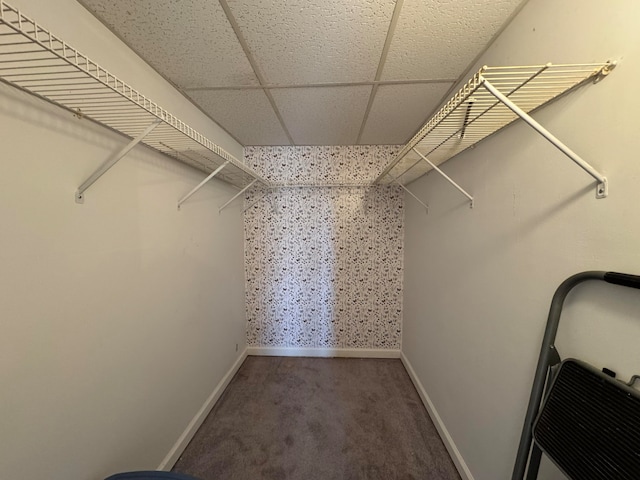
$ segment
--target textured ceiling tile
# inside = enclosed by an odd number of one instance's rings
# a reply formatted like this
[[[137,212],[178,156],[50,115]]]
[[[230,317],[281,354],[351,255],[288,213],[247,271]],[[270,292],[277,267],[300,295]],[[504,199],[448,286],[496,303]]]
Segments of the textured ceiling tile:
[[[272,90],[272,94],[295,143],[299,145],[355,145],[372,87],[366,86],[354,86],[352,87],[308,88],[276,89]]]
[[[277,1],[251,0],[227,0],[230,8],[267,82],[274,84],[370,81],[374,79],[393,12],[395,0],[291,0]]]
[[[258,83],[254,73],[218,1],[200,0],[109,0],[81,0],[81,2],[157,70],[182,88],[212,86],[254,85]]]
[[[405,0],[391,45],[383,73],[382,80],[458,78],[523,0],[469,0],[445,1]]]
[[[383,85],[379,87],[360,142],[362,144],[398,144],[405,143],[427,119],[428,115],[438,106],[446,92],[451,87],[451,83],[438,83],[436,84]]]
[[[205,90],[187,91],[188,95],[203,108],[205,112],[237,138],[244,145],[286,145],[290,144],[263,90],[259,89],[252,89],[248,90]]]

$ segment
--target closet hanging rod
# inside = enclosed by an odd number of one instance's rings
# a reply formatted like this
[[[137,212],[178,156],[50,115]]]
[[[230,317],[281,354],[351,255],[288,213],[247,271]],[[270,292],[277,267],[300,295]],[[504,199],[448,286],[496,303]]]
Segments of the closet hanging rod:
[[[255,179],[266,186],[269,182],[228,152],[136,90],[5,1],[0,0],[0,78],[3,82],[71,111],[81,118],[87,118],[122,134],[131,139],[141,136],[151,124],[159,122],[150,133],[142,138],[142,143],[179,161],[209,174],[226,162],[226,169],[216,177],[240,188],[244,187]],[[114,103],[128,108],[114,111]]]
[[[532,111],[572,90],[590,80],[597,81],[607,75],[615,66],[615,62],[599,63],[515,66],[499,67],[483,67],[427,122],[401,150],[377,179],[376,183],[389,184],[400,178],[405,185],[432,170],[432,166],[422,162],[421,155],[425,156],[436,166],[476,144],[519,118],[524,120],[597,180],[596,198],[604,198],[607,194],[606,178],[551,134],[527,114]]]

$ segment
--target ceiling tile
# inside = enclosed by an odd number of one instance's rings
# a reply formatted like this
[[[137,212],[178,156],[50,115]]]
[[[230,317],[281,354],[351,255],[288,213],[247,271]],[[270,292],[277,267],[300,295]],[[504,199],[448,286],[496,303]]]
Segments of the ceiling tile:
[[[272,94],[296,145],[355,145],[372,86],[351,86],[344,87],[273,89]]]
[[[523,0],[495,0],[491,1],[467,0],[445,1],[405,0],[391,44],[382,78],[387,80],[454,78],[459,77]]]
[[[429,84],[391,85],[381,85],[378,89],[361,138],[360,144],[404,144],[427,119],[428,115],[439,105],[445,94],[452,84],[448,83],[433,83]]]
[[[262,89],[250,89],[248,90],[203,90],[187,91],[188,95],[205,110],[205,112],[237,138],[244,145],[291,145],[267,97]]]
[[[246,0],[228,0],[229,6],[267,82],[271,84],[287,84],[370,81],[374,79],[395,5],[395,0],[290,0],[282,1]]]
[[[196,0],[109,0],[80,0],[84,5],[118,35],[152,66],[180,87],[256,85],[258,81],[218,1]]]

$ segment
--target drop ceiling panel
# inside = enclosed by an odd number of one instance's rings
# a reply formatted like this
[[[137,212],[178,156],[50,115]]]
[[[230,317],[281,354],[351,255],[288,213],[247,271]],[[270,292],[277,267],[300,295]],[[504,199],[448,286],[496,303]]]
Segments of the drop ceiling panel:
[[[259,82],[237,36],[243,37],[257,72],[263,75],[265,84],[299,87],[270,89],[287,129],[297,145],[339,145],[356,143],[372,87],[368,85],[317,87],[323,83],[358,83],[374,81],[397,1],[390,0],[79,0],[155,68],[179,87],[244,145],[286,145],[291,143],[262,89],[253,89]],[[421,81],[458,78],[523,0],[496,0],[491,2],[476,0],[403,0],[380,80],[415,80],[413,85],[380,85],[359,143],[372,144],[394,144],[404,142],[422,123],[446,88]],[[234,21],[230,22],[221,5],[226,3]]]
[[[118,35],[151,65],[181,88],[212,86],[256,85],[258,82],[237,38],[218,1],[188,0],[109,0],[80,0],[84,5]]]
[[[228,4],[268,84],[287,84],[373,81],[376,72],[395,5],[395,0],[292,0],[284,1],[242,0],[229,0]]]
[[[383,74],[383,80],[395,80],[437,78],[455,78],[459,77],[515,10],[522,0],[494,0],[490,2],[477,0],[462,0],[442,2],[419,0],[405,0],[391,45]]]
[[[291,145],[267,97],[262,89],[251,89],[249,90],[203,90],[187,91],[188,95],[203,108],[205,112],[222,126],[229,131],[244,145]]]
[[[403,144],[414,135],[417,129],[438,106],[452,83],[430,83],[428,84],[394,85],[382,85],[378,88],[360,143],[365,144]]]
[[[352,86],[346,87],[306,88],[275,89],[271,91],[277,106],[296,145],[352,145],[357,142],[357,138],[372,87],[368,86]]]

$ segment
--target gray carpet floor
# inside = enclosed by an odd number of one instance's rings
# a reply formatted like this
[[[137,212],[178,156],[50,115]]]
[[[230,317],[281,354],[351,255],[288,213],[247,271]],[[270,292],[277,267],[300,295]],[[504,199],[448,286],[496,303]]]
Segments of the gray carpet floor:
[[[374,480],[413,479],[446,480],[460,478],[401,361],[393,359],[349,359],[248,357],[175,466],[173,471],[189,474],[204,480],[247,480],[251,479],[290,480]]]

